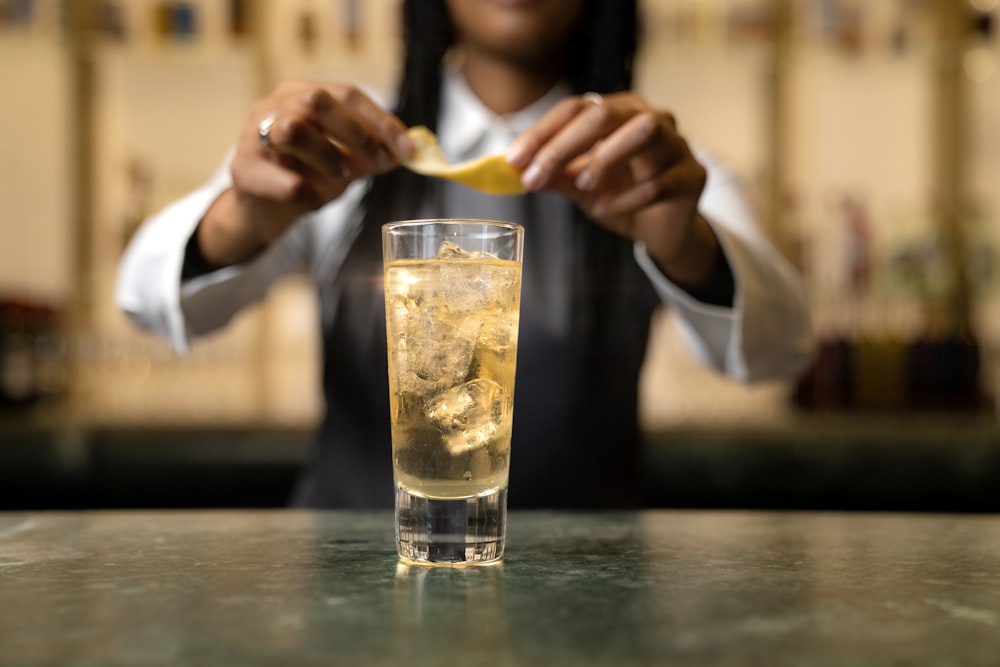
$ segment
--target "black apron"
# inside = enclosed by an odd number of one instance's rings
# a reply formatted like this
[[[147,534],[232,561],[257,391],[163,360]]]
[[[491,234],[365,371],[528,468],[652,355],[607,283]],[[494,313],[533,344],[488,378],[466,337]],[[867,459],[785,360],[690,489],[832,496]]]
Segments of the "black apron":
[[[509,507],[558,508],[636,507],[642,505],[641,440],[638,419],[638,385],[652,314],[658,302],[649,282],[631,257],[632,242],[605,233],[597,238],[622,258],[611,275],[601,274],[597,285],[582,285],[581,234],[573,226],[594,224],[568,216],[569,202],[552,194],[492,198],[449,183],[438,188],[437,207],[442,217],[463,215],[521,222],[525,227],[522,297],[512,434]],[[327,412],[292,499],[293,506],[319,508],[391,508],[393,495],[384,303],[380,235],[371,227],[361,231],[331,289],[339,294],[332,326],[323,332],[324,384]],[[558,216],[545,214],[560,209]]]

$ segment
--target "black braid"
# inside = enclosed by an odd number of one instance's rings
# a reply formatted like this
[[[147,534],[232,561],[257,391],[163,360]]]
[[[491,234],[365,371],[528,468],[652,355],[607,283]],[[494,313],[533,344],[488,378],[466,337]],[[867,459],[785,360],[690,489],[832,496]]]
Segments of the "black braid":
[[[398,96],[395,112],[407,126],[424,125],[436,131],[442,81],[441,74],[441,61],[455,40],[455,31],[443,0],[404,1],[402,8],[403,22],[404,61],[402,75],[398,88]]]
[[[603,94],[627,90],[632,87],[634,61],[638,46],[638,11],[635,0],[589,0],[583,23],[570,42],[567,63],[567,78],[574,93],[595,92]]]

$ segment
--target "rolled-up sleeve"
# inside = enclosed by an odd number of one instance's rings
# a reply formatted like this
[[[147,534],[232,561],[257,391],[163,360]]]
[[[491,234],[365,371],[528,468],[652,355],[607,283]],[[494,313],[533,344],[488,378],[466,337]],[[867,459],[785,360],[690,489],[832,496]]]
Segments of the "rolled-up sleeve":
[[[227,168],[223,168],[207,184],[168,206],[145,222],[130,242],[119,265],[116,289],[116,304],[135,325],[165,338],[179,352],[187,352],[191,338],[215,330],[229,322],[241,309],[263,297],[279,277],[309,268],[318,253],[330,264],[329,257],[342,258],[344,251],[319,250],[317,246],[336,249],[349,243],[348,212],[358,205],[365,187],[362,181],[356,182],[337,200],[301,218],[274,243],[250,261],[220,269],[182,283],[181,275],[186,247],[199,222],[212,204],[232,184]],[[324,266],[324,270],[334,271],[336,267]]]
[[[187,351],[190,324],[185,321],[180,302],[181,282],[180,278],[187,242],[207,210],[229,184],[224,176],[217,176],[211,182],[168,206],[143,223],[127,246],[118,268],[115,297],[118,308],[124,312],[135,325],[167,339],[177,351]]]
[[[650,279],[660,298],[672,311],[682,337],[694,355],[706,365],[734,379],[748,382],[794,378],[803,371],[811,359],[813,346],[808,302],[803,283],[797,273],[769,242],[758,227],[735,179],[706,153],[697,151],[697,156],[708,169],[709,177],[700,202],[700,210],[713,229],[733,273],[736,288],[733,306],[729,308],[701,303],[668,279],[657,267],[641,244],[635,246],[636,260]]]

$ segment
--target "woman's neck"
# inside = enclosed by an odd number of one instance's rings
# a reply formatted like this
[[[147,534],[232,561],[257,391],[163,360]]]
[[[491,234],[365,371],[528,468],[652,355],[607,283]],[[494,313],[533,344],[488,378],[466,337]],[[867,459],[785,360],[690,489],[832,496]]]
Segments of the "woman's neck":
[[[561,68],[554,63],[550,66],[536,67],[521,67],[509,62],[483,56],[473,56],[469,54],[462,54],[461,70],[469,87],[485,106],[498,115],[502,115],[519,111],[527,107],[548,93],[561,77]]]

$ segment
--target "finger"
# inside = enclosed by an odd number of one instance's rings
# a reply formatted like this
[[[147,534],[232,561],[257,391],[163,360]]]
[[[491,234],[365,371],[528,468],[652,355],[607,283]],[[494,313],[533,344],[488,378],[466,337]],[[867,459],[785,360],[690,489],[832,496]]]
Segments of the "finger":
[[[601,218],[613,218],[632,214],[656,202],[659,194],[657,184],[653,181],[642,181],[623,191],[602,196],[596,200],[591,209],[594,216]]]
[[[545,186],[545,190],[560,194],[571,200],[582,209],[587,210],[597,198],[610,191],[623,189],[632,181],[624,170],[619,171],[620,179],[606,178],[601,191],[583,191],[575,186],[579,175],[588,162],[588,156],[580,156],[574,160],[560,173],[555,174]]]
[[[512,166],[523,170],[533,161],[538,150],[579,113],[586,104],[579,98],[569,98],[559,101],[555,106],[530,128],[523,133],[511,144],[506,153],[506,159]]]
[[[591,105],[570,121],[543,146],[537,152],[530,166],[525,170],[523,179],[525,187],[530,190],[542,189],[557,174],[575,159],[592,151],[609,133],[614,132],[624,121],[628,114],[607,105]]]
[[[281,86],[275,94],[258,104],[260,118],[276,118],[269,130],[265,147],[279,153],[293,156],[319,169],[336,171],[341,169],[345,160],[350,162],[353,171],[361,173],[374,173],[383,172],[396,166],[396,159],[374,134],[363,118],[355,116],[354,112],[334,97],[334,93],[350,99],[350,94],[331,87],[297,84],[293,82]]]
[[[562,101],[533,126],[515,140],[506,155],[508,162],[517,168],[529,173],[528,182],[542,176],[538,183],[533,184],[533,189],[541,188],[554,173],[558,162],[572,159],[573,155],[556,155],[551,152],[552,142],[565,134],[575,123],[576,131],[585,126],[577,123],[581,117],[589,117],[591,127],[603,128],[602,119],[614,118],[615,114],[609,106],[579,97],[572,97]],[[582,153],[601,137],[599,132],[589,139],[580,138],[576,155]],[[568,147],[564,143],[563,150]]]
[[[406,134],[406,129],[398,118],[378,106],[366,95],[356,88],[348,86],[336,87],[315,87],[303,93],[301,100],[311,119],[315,121],[322,131],[335,141],[345,146],[355,159],[366,163],[376,171],[384,171],[397,165],[399,160],[412,155],[413,147]]]
[[[640,181],[620,191],[599,196],[591,209],[595,216],[611,218],[630,215],[656,203],[689,198],[692,204],[697,201],[704,186],[705,178],[705,170],[696,164],[684,163],[653,178]]]
[[[294,158],[282,156],[279,160],[282,166],[299,174],[302,178],[302,185],[300,189],[300,195],[311,208],[317,207],[339,196],[352,180],[316,170]]]
[[[290,157],[276,154],[272,154],[269,158],[233,161],[231,169],[234,185],[241,194],[255,199],[295,205],[307,209],[314,208],[325,201],[324,191],[330,191],[328,181],[307,166]]]
[[[385,171],[395,165],[395,159],[371,132],[368,127],[347,108],[332,96],[326,88],[311,88],[286,101],[287,122],[313,127],[319,138],[332,145],[344,156],[349,156],[354,167],[360,172],[373,173]]]
[[[580,173],[575,184],[580,190],[591,191],[601,188],[607,174],[632,163],[638,171],[634,175],[638,180],[651,178],[655,172],[662,170],[672,162],[686,154],[686,146],[681,138],[663,126],[670,121],[650,112],[642,112],[632,117],[594,148],[586,166]],[[641,154],[642,160],[634,159]]]
[[[339,146],[319,131],[315,125],[299,115],[294,114],[276,115],[267,134],[267,146],[261,145],[258,150],[267,160],[278,156],[291,159],[331,178],[350,180],[355,169],[362,171],[373,169],[373,165],[362,160],[348,164],[346,149]],[[289,167],[295,163],[288,162]]]
[[[398,117],[379,106],[371,98],[354,88],[346,88],[341,95],[335,96],[381,141],[383,146],[389,150],[398,161],[413,158],[416,148],[407,133],[407,128]]]

